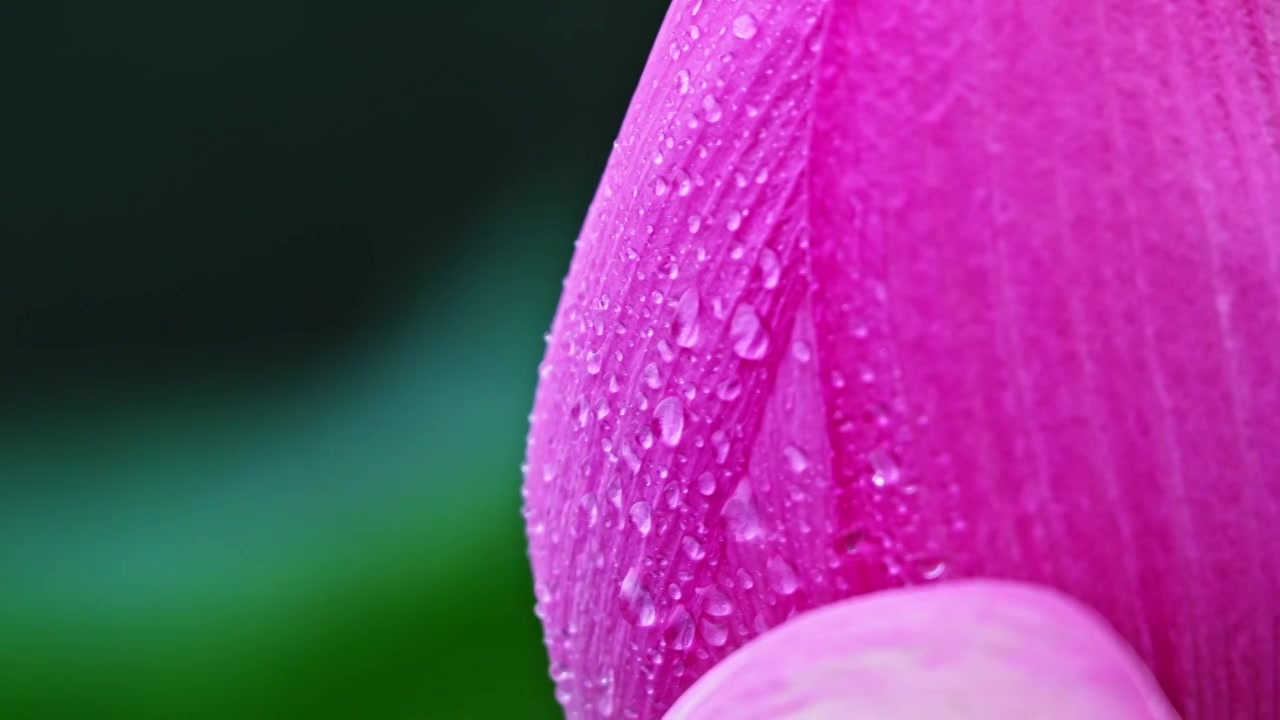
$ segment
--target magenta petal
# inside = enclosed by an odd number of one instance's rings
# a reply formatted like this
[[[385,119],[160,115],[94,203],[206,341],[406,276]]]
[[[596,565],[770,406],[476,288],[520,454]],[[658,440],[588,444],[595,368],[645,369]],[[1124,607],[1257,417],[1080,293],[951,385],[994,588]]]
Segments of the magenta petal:
[[[1280,633],[1280,181],[1280,12],[1272,2],[936,0],[677,0],[669,13],[583,231],[551,334],[534,411],[525,492],[536,589],[560,698],[571,716],[657,716],[695,679],[741,644],[797,612],[873,589],[950,577],[993,576],[1050,583],[1098,609],[1137,649],[1187,718],[1270,718],[1278,711],[1276,654]]]
[[[1140,660],[1094,613],[1056,592],[1016,583],[980,580],[883,591],[838,602],[789,622],[748,643],[710,671],[679,699],[664,720],[771,720],[814,717],[877,720],[924,718],[935,720],[1172,720],[1176,717]]]

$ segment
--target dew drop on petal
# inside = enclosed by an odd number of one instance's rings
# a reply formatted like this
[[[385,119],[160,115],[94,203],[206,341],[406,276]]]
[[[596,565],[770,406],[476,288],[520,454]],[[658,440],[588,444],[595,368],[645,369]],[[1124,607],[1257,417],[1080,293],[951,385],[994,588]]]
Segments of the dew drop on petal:
[[[915,568],[920,577],[925,580],[935,580],[942,576],[946,570],[946,563],[941,558],[926,555],[918,558],[914,561]]]
[[[799,448],[792,445],[785,446],[782,452],[790,470],[794,473],[798,474],[803,472],[809,467],[809,457]]]
[[[632,522],[641,535],[648,535],[652,527],[651,516],[652,515],[650,505],[644,501],[638,501],[630,508],[629,515]]]
[[[734,400],[740,396],[742,391],[742,386],[740,381],[735,377],[731,377],[722,381],[717,385],[716,394],[719,399],[727,402]]]
[[[769,346],[769,337],[761,322],[754,306],[750,304],[744,303],[736,307],[730,324],[729,333],[735,354],[744,359],[751,360],[760,360],[766,353]]]
[[[684,426],[684,414],[682,405],[679,399],[673,396],[669,396],[658,403],[654,410],[654,415],[658,423],[660,440],[667,446],[674,447],[678,445],[682,437]]]
[[[695,346],[699,338],[699,329],[698,316],[700,303],[698,294],[695,289],[691,288],[684,291],[677,302],[675,326],[676,332],[676,344],[682,347],[689,348]]]
[[[776,556],[769,559],[767,566],[770,588],[782,595],[791,595],[798,589],[798,581],[795,571],[787,561]]]
[[[703,596],[704,609],[707,614],[716,617],[726,617],[732,614],[734,607],[732,602],[726,594],[719,588],[713,586],[707,590]]]
[[[716,98],[712,95],[706,95],[703,100],[703,108],[705,112],[705,117],[708,123],[717,123],[723,117],[723,112]]]
[[[594,493],[587,493],[581,499],[580,504],[588,527],[593,527],[597,524],[599,517],[599,511],[597,498]]]
[[[700,624],[701,636],[713,647],[721,647],[726,643],[728,636],[728,631],[726,627],[707,618],[703,618]]]
[[[722,430],[716,430],[711,436],[711,440],[715,453],[717,463],[722,464],[726,461],[731,448],[731,444],[727,434]]]
[[[732,24],[732,31],[735,36],[741,39],[747,40],[752,38],[756,35],[758,28],[755,18],[749,14],[744,14],[737,17]]]
[[[642,376],[646,385],[651,388],[656,389],[660,387],[662,382],[658,368],[655,362],[649,362],[642,371]]]
[[[688,174],[682,170],[677,170],[673,176],[676,182],[678,195],[682,197],[688,196],[692,191],[693,184]]]
[[[797,340],[792,345],[792,354],[795,359],[802,363],[808,363],[812,358],[812,351],[808,343],[801,340]]]
[[[665,340],[658,340],[657,347],[660,358],[665,362],[671,363],[675,356],[675,352]]]
[[[714,475],[709,471],[701,474],[697,480],[697,487],[699,492],[705,496],[709,496],[714,493],[716,486],[716,481]]]
[[[637,571],[632,568],[623,579],[621,583],[618,597],[621,602],[624,617],[629,622],[640,627],[647,627],[652,625],[656,618],[656,610],[651,596],[647,590],[639,584]]]
[[[687,610],[681,605],[677,604],[669,614],[663,634],[664,641],[675,650],[686,650],[691,646],[694,638],[694,628],[692,618]]]
[[[705,557],[705,550],[701,543],[693,537],[686,535],[681,539],[681,548],[684,553],[690,560],[697,561]]]
[[[683,95],[688,93],[690,88],[690,76],[687,70],[681,69],[676,73],[675,80],[679,94]]]
[[[759,538],[763,532],[758,512],[748,484],[741,480],[733,496],[727,501],[722,510],[722,515],[726,528],[733,538],[739,541],[750,541]]]
[[[872,467],[872,483],[879,488],[896,484],[900,478],[900,469],[890,449],[884,445],[879,445],[868,454],[868,460]]]
[[[763,284],[766,289],[772,289],[778,286],[781,274],[781,265],[777,255],[771,248],[763,248],[760,253],[759,264]]]

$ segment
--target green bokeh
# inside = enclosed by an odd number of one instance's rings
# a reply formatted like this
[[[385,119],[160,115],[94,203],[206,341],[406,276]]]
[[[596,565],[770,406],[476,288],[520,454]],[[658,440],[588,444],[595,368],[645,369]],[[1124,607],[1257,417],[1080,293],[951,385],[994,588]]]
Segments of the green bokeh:
[[[519,504],[519,468],[538,361],[577,229],[665,3],[502,2],[473,7],[386,2],[363,5],[210,2],[77,4],[28,10],[11,25],[26,39],[10,49],[35,68],[14,90],[25,132],[11,134],[0,189],[21,202],[2,220],[0,406],[0,718],[557,717],[533,603]]]

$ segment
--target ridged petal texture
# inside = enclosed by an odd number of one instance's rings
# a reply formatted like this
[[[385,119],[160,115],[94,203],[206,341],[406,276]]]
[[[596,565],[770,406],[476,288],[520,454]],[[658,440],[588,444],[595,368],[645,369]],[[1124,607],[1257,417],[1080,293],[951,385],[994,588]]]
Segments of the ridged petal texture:
[[[676,0],[665,21],[582,232],[549,339],[529,439],[524,499],[537,599],[559,697],[570,717],[659,717],[693,681],[747,640],[807,609],[880,588],[976,576],[1030,580],[1059,588],[1097,610],[1136,648],[1185,718],[1275,718],[1280,591],[1280,5],[1262,0]]]

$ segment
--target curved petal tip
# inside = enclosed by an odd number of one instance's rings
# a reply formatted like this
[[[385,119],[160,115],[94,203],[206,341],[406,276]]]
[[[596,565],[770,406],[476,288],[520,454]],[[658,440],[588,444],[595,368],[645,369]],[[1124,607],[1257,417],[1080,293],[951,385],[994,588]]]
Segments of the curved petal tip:
[[[892,719],[901,718],[1013,718],[1117,720],[1169,720],[1177,716],[1134,651],[1099,616],[1062,594],[1035,586],[1011,582],[963,581],[950,584],[887,591],[839,602],[795,619],[745,645],[692,686],[665,717],[674,720],[823,717]]]

